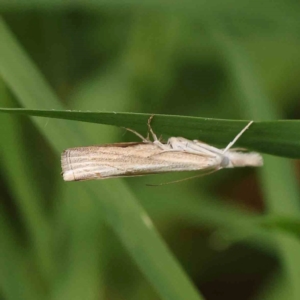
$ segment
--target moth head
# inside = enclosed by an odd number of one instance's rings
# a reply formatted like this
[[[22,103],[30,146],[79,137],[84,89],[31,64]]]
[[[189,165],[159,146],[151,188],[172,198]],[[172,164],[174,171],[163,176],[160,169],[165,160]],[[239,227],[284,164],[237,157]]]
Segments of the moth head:
[[[171,137],[170,139],[169,137],[167,144],[172,148],[170,149],[179,150],[177,151],[185,150],[190,142],[190,141],[184,138],[180,137]]]
[[[258,153],[254,152],[242,153],[244,152],[231,151],[229,150],[224,156],[221,165],[224,168],[243,167],[247,166],[258,167],[263,165],[263,160],[262,156]]]

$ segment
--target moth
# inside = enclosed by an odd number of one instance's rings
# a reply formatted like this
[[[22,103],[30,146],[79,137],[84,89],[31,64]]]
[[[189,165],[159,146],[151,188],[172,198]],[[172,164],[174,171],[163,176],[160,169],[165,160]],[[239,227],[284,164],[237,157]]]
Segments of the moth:
[[[224,168],[245,167],[245,166],[258,167],[263,165],[263,160],[261,154],[254,152],[242,152],[246,149],[230,149],[234,144],[253,122],[249,122],[225,149],[219,149],[197,140],[189,140],[182,137],[170,137],[166,143],[161,142],[153,131],[150,124],[153,115],[148,119],[148,129],[153,138],[152,142],[149,137],[145,138],[138,133],[130,129],[127,129],[141,138],[143,142],[133,142],[109,144],[97,146],[71,148],[64,151],[61,156],[62,176],[65,181],[77,181],[97,179],[105,179],[121,177],[138,176],[153,174],[172,172],[191,171],[202,171],[207,174]]]

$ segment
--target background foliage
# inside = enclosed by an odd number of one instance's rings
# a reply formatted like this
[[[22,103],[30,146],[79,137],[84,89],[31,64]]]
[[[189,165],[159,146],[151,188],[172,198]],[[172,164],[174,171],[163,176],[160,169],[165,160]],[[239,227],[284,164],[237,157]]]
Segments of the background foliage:
[[[299,187],[297,163],[288,159],[264,155],[265,165],[262,169],[223,170],[211,176],[174,185],[147,188],[146,183],[160,183],[181,178],[180,174],[163,175],[92,182],[64,183],[60,176],[60,152],[68,147],[136,140],[135,136],[117,127],[51,119],[33,118],[0,114],[1,195],[0,220],[0,295],[3,299],[262,299],[300,299]],[[15,1],[0,1],[0,106],[39,109],[65,109],[172,114],[207,118],[248,119],[263,121],[299,118],[300,38],[300,6],[295,1],[211,1],[206,3],[173,1],[172,5],[167,1],[80,1],[73,2],[47,1]],[[298,136],[295,128],[290,136]]]

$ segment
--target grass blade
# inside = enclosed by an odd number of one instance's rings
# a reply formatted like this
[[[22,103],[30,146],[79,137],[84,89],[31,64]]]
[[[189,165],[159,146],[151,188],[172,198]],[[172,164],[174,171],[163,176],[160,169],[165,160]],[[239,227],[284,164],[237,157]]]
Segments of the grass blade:
[[[229,68],[233,79],[236,85],[236,90],[240,100],[240,104],[244,111],[245,116],[258,119],[266,116],[270,119],[277,119],[279,114],[264,93],[256,80],[251,62],[244,49],[240,45],[236,43],[226,34],[222,31],[218,29],[216,33],[216,37],[221,46],[224,50],[224,54],[229,62]],[[299,217],[299,192],[291,163],[288,160],[278,159],[268,156],[265,159],[265,167],[261,169],[260,174],[262,187],[264,191],[268,213],[276,215],[284,215],[288,217]],[[292,299],[300,299],[300,288],[299,283],[300,273],[299,269],[300,261],[299,257],[300,249],[300,244],[299,239],[292,235],[278,231],[276,234],[277,241],[280,252],[282,265],[286,272],[291,288],[291,295],[289,294],[288,299],[292,294]]]
[[[153,127],[156,132],[163,133],[170,135],[182,135],[187,138],[203,140],[207,142],[225,146],[249,121],[226,120],[167,115],[155,115],[153,122]],[[255,122],[251,126],[237,142],[238,146],[249,148],[257,151],[280,156],[294,158],[300,158],[300,142],[299,137],[300,125],[300,121],[296,120],[286,121]],[[22,114],[26,115],[71,120],[126,127],[137,130],[146,129],[147,121],[150,115],[148,114],[112,112],[89,112],[73,111],[51,110],[40,110],[9,108],[0,108],[0,112],[5,113]]]
[[[196,300],[203,299],[159,236],[154,227],[150,226],[146,212],[142,209],[133,195],[120,182],[107,182],[103,184],[85,183],[78,185],[78,188],[88,195],[87,199],[93,203],[99,215],[111,226],[142,271],[163,299],[181,300],[185,299]],[[44,109],[56,107],[62,109],[61,105],[42,77],[9,31],[4,22],[0,20],[0,35],[2,39],[2,47],[0,47],[0,73],[6,83],[24,106],[36,107],[38,106]],[[79,141],[84,142],[85,138],[76,127],[58,121],[47,127],[39,120],[33,121],[48,140],[50,144],[58,153],[67,146]],[[78,286],[78,282],[73,281],[73,285]],[[80,208],[76,211],[80,215]]]

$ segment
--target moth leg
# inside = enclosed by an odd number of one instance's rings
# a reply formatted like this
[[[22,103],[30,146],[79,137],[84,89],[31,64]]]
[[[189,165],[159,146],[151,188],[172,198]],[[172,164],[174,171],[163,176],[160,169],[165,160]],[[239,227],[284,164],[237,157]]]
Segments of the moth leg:
[[[142,135],[135,131],[129,128],[125,128],[125,126],[124,129],[126,129],[126,130],[131,132],[137,136],[145,143],[151,143],[151,141],[149,139],[149,133],[147,137],[148,138],[144,138]]]
[[[216,168],[211,169],[204,173],[189,177],[173,181],[161,183],[159,184],[145,184],[148,186],[161,186],[170,184],[177,183],[201,177],[206,176],[215,172],[216,172],[221,169],[220,167],[216,167]]]
[[[235,140],[231,141],[223,151],[223,153],[226,153],[235,143],[241,136],[250,126],[253,122],[254,121],[250,121],[241,131],[234,139]]]
[[[148,129],[152,136],[154,141],[159,141],[159,140],[153,130],[151,126],[151,122],[154,116],[155,115],[151,115],[149,118],[147,123]]]
[[[150,135],[148,130],[146,139],[150,141]]]
[[[151,115],[149,118],[147,123],[149,132],[150,132],[153,138],[153,143],[163,150],[170,150],[169,146],[165,144],[161,143],[160,139],[158,139],[151,126],[151,122],[154,116],[155,115]]]

